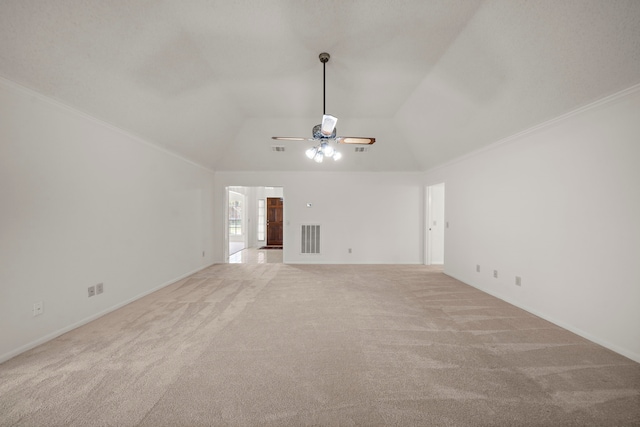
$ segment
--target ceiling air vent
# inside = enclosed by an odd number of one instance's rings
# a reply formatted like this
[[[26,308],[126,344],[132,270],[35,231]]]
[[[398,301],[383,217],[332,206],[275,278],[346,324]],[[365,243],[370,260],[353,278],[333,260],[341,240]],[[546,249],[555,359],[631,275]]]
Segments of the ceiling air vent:
[[[272,151],[277,152],[284,152],[285,150],[285,146],[272,146]]]
[[[366,152],[370,149],[367,147],[355,147],[355,152],[358,153]]]

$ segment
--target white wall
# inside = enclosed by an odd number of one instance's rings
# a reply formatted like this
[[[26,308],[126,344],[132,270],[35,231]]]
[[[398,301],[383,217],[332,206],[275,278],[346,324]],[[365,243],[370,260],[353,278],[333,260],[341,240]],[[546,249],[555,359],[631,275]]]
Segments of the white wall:
[[[449,165],[427,173],[427,184],[446,182],[446,218],[450,225],[446,232],[445,273],[526,309],[640,362],[640,275],[638,271],[640,254],[640,86],[601,102]],[[515,286],[515,276],[522,276],[522,286]],[[498,279],[491,277],[494,269],[498,270]],[[476,263],[481,265],[481,273],[475,271]]]
[[[424,191],[421,174],[409,173],[272,172],[216,172],[215,177],[215,188],[216,200],[223,200],[226,186],[264,186],[283,187],[284,201],[284,241],[283,258],[285,263],[334,263],[338,264],[383,263],[422,263],[424,242],[422,231],[424,219]],[[302,224],[320,224],[322,229],[321,242],[321,254],[300,254],[300,228]],[[216,209],[215,231],[223,227],[224,209]],[[216,262],[225,262],[222,250],[217,250]],[[307,203],[311,203],[313,207],[307,208]],[[308,161],[305,156],[299,161]]]
[[[145,143],[112,127],[3,80],[0,80],[0,362],[151,291],[212,263],[213,173]],[[87,287],[104,282],[104,294],[87,298]],[[44,314],[32,318],[32,304],[41,300],[44,304]]]

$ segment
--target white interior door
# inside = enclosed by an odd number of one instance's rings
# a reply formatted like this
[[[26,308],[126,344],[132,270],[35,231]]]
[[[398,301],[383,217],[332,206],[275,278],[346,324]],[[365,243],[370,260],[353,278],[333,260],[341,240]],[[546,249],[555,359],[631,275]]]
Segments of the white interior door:
[[[425,264],[429,265],[436,264],[444,265],[445,224],[445,184],[441,183],[432,186],[428,186],[426,192],[427,205],[426,234],[426,257]]]

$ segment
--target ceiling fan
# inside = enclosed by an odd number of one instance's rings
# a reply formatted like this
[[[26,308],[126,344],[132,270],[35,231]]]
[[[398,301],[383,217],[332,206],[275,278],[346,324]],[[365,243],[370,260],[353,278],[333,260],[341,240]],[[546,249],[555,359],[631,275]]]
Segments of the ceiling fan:
[[[306,151],[306,156],[318,162],[322,162],[325,157],[330,157],[337,161],[341,158],[341,154],[334,149],[329,143],[333,141],[340,144],[369,145],[375,143],[375,138],[367,137],[354,137],[336,136],[336,130],[337,118],[331,115],[327,115],[325,111],[326,105],[326,80],[325,67],[330,58],[328,53],[324,52],[319,55],[320,62],[323,64],[323,115],[321,124],[315,125],[312,130],[312,138],[294,137],[271,137],[275,140],[296,141],[315,141],[320,143]]]

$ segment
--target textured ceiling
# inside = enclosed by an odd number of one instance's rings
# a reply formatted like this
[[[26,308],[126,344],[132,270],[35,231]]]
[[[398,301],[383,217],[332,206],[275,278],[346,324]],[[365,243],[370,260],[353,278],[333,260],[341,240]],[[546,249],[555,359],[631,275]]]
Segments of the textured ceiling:
[[[425,170],[640,82],[640,0],[429,0],[271,0],[267,1],[163,0],[1,0],[0,5],[0,75],[110,123],[214,170],[329,170],[374,171]],[[327,112],[339,117],[338,134],[377,137],[377,142],[367,153],[355,153],[349,146],[341,163],[314,164],[302,155],[309,143],[271,141],[271,135],[308,136],[322,114],[322,67],[317,55],[325,50],[332,55],[327,67]],[[274,144],[285,145],[285,153],[271,151]]]

